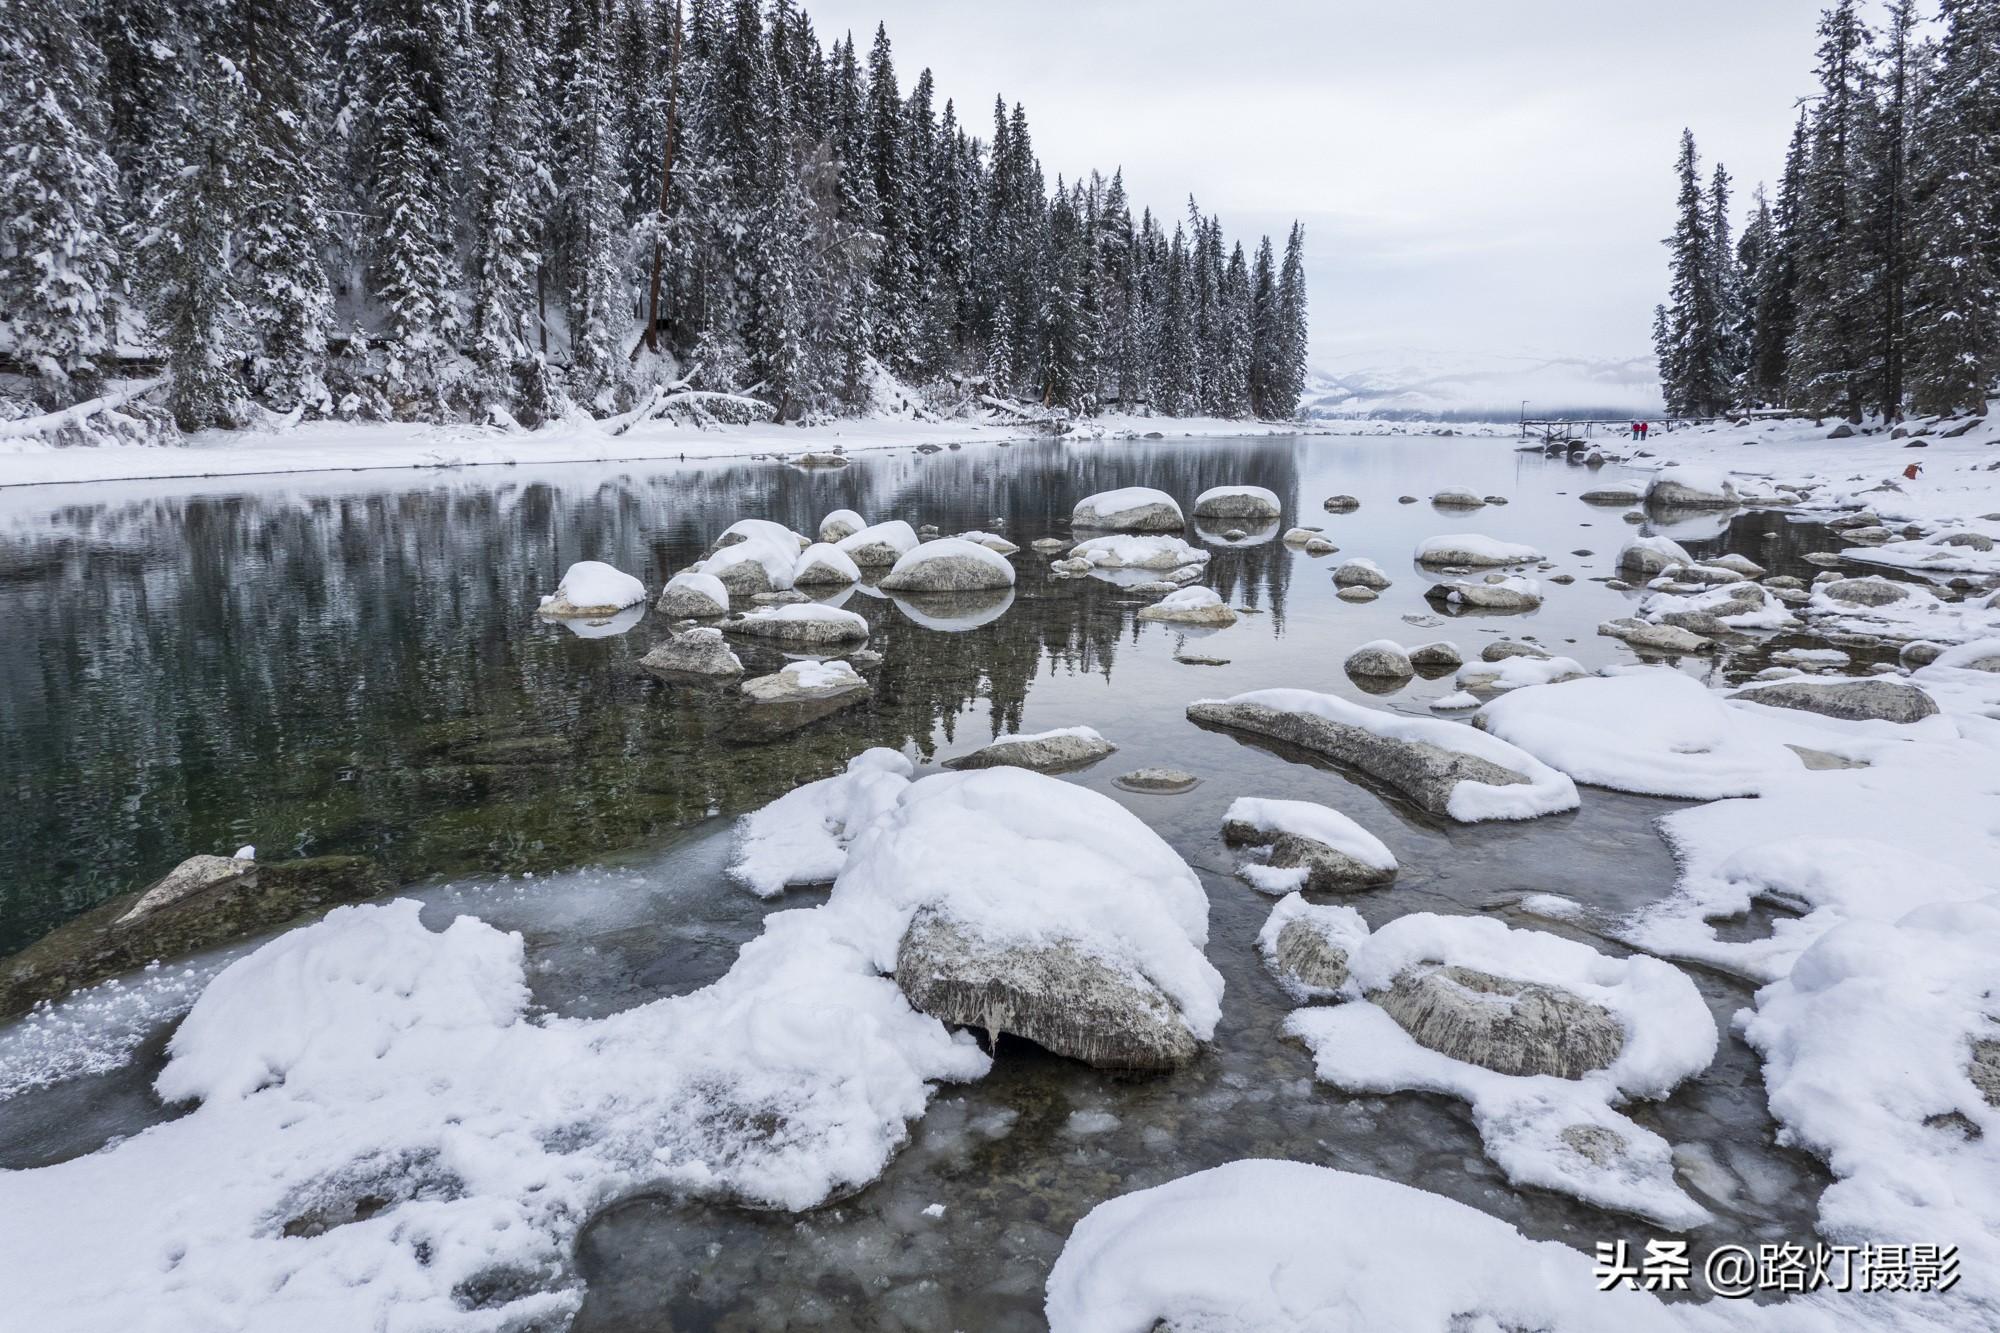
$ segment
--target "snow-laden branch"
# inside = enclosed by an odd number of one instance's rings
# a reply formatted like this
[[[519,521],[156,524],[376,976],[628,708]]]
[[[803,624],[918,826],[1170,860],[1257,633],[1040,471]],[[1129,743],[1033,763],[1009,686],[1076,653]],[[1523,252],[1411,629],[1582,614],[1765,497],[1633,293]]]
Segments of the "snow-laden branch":
[[[770,404],[744,395],[677,387],[671,390],[657,390],[647,403],[611,427],[610,434],[621,435],[642,422],[664,417],[702,429],[721,424],[745,424],[770,420],[775,412]]]
[[[0,421],[0,439],[14,439],[54,433],[82,422],[101,413],[115,410],[165,383],[165,377],[160,377],[50,413],[9,421]]]

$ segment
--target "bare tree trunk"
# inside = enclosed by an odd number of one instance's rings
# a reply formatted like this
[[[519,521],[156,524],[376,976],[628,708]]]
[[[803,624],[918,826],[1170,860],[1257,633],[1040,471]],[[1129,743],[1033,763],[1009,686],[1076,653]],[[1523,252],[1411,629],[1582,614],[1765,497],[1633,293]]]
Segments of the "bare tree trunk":
[[[650,285],[644,340],[646,350],[657,354],[659,350],[658,328],[663,274],[663,234],[669,209],[677,134],[677,97],[682,35],[682,16],[679,0],[675,0],[673,19],[673,39],[670,54],[669,84],[659,202],[656,218],[656,231],[651,264]]]

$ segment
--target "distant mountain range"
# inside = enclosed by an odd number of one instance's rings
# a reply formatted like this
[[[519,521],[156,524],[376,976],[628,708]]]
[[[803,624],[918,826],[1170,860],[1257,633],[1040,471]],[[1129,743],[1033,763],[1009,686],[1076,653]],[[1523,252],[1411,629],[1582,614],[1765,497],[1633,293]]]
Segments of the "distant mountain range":
[[[1661,413],[1661,400],[1655,361],[1651,355],[1598,359],[1578,356],[1444,351],[1435,349],[1381,348],[1320,358],[1309,376],[1301,407],[1308,416],[1320,419],[1363,417],[1406,419],[1509,421],[1519,418],[1525,398],[1529,418],[1617,418]]]

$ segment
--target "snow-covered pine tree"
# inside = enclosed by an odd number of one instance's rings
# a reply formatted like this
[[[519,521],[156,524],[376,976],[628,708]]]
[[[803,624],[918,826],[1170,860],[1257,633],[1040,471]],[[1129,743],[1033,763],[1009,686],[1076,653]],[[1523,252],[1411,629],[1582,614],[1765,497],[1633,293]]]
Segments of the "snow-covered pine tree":
[[[233,146],[242,158],[236,207],[236,270],[251,343],[250,390],[274,410],[325,414],[332,406],[325,380],[328,334],[334,319],[332,287],[323,256],[330,240],[326,129],[331,74],[316,41],[326,19],[320,0],[239,0],[218,13],[217,48],[230,53],[244,83],[244,136]]]
[[[369,255],[374,301],[382,313],[382,334],[387,338],[386,388],[398,413],[433,416],[442,410],[439,373],[454,346],[459,324],[455,293],[454,240],[451,229],[453,112],[447,59],[455,30],[453,9],[443,0],[362,0],[352,46],[367,95],[360,159],[364,166],[363,191],[373,213]]]
[[[1307,285],[1304,268],[1304,228],[1297,220],[1292,224],[1280,272],[1279,291],[1279,335],[1272,366],[1267,416],[1284,421],[1294,416],[1305,389],[1308,370],[1309,331]]]
[[[118,170],[107,149],[108,113],[99,93],[106,73],[101,52],[71,6],[0,0],[0,122],[9,127],[0,138],[0,307],[11,331],[14,355],[35,379],[37,399],[48,408],[94,393],[115,339],[110,301],[118,286],[121,260],[117,237],[121,206]]]
[[[1796,228],[1797,320],[1787,355],[1792,404],[1815,414],[1840,414],[1856,422],[1861,419],[1867,392],[1865,328],[1869,257],[1858,186],[1862,173],[1858,157],[1871,104],[1864,53],[1870,35],[1857,10],[1856,0],[1838,0],[1821,18],[1817,74],[1823,91],[1810,113],[1810,139]]]
[[[1937,72],[1924,92],[1912,149],[1913,201],[1908,376],[1914,410],[1927,414],[1982,413],[2000,365],[2000,318],[1996,318],[1996,301],[2000,301],[2000,227],[1996,227],[1996,199],[2000,199],[2000,39],[2000,6],[1989,0],[1943,0],[1944,29]]]
[[[1222,325],[1216,403],[1219,414],[1231,418],[1255,415],[1251,391],[1251,367],[1253,348],[1252,288],[1248,260],[1239,242],[1231,251],[1220,290],[1218,317]]]
[[[1168,415],[1181,416],[1192,415],[1200,410],[1199,346],[1195,318],[1196,293],[1193,261],[1184,226],[1178,224],[1169,245],[1163,274],[1154,400],[1156,409]]]
[[[559,197],[562,230],[571,391],[581,400],[607,409],[616,370],[623,361],[627,333],[632,320],[621,178],[624,153],[613,82],[615,67],[609,0],[571,0],[559,60],[567,132]]]
[[[1664,342],[1658,347],[1663,393],[1670,414],[1709,416],[1727,406],[1729,386],[1723,346],[1723,317],[1717,285],[1716,245],[1711,237],[1708,204],[1700,183],[1697,152],[1692,132],[1684,129],[1676,165],[1679,188],[1675,231],[1666,243],[1670,251],[1671,284]]]
[[[1866,355],[1874,409],[1888,421],[1902,416],[1906,391],[1907,317],[1911,239],[1909,159],[1916,97],[1924,57],[1916,34],[1917,18],[1915,0],[1890,0],[1874,81],[1880,95],[1864,150],[1863,217],[1869,254],[1871,296],[1863,312],[1873,349]]]
[[[473,234],[471,335],[478,390],[490,405],[511,401],[524,420],[539,425],[559,404],[521,399],[524,362],[540,356],[535,335],[535,282],[542,260],[540,246],[549,187],[536,153],[540,127],[539,107],[548,87],[545,50],[534,41],[521,6],[495,3],[478,11],[478,35],[486,78],[484,138],[478,163]],[[549,384],[548,375],[529,376],[532,383]]]
[[[1759,343],[1757,322],[1758,296],[1763,287],[1765,266],[1776,260],[1776,244],[1772,214],[1761,182],[1753,191],[1753,206],[1736,248],[1736,269],[1739,282],[1740,298],[1736,307],[1736,324],[1729,332],[1734,346],[1740,350],[1742,360],[1732,387],[1732,400],[1745,405],[1754,405],[1758,400],[1754,382],[1754,359]]]
[[[866,118],[866,154],[876,202],[875,224],[879,239],[874,273],[877,307],[874,350],[877,356],[899,374],[912,371],[912,325],[920,297],[914,252],[916,183],[911,161],[912,140],[896,76],[890,40],[884,24],[878,26],[868,63]]]
[[[1269,418],[1275,370],[1279,355],[1279,298],[1275,257],[1270,237],[1266,234],[1260,240],[1251,276],[1251,351],[1249,371],[1249,388],[1253,414],[1261,418]]]
[[[1789,348],[1796,325],[1796,270],[1798,239],[1798,212],[1803,192],[1807,152],[1806,118],[1802,112],[1794,129],[1771,222],[1769,246],[1757,269],[1752,330],[1745,377],[1748,388],[1743,401],[1774,406],[1788,401],[1790,378],[1788,371]]]
[[[1734,386],[1739,382],[1748,352],[1741,335],[1745,319],[1742,278],[1731,234],[1731,176],[1719,161],[1712,171],[1707,201],[1707,238],[1710,249],[1708,282],[1715,294],[1717,316],[1716,339],[1718,366],[1724,388],[1719,406],[1727,406],[1732,399]]]

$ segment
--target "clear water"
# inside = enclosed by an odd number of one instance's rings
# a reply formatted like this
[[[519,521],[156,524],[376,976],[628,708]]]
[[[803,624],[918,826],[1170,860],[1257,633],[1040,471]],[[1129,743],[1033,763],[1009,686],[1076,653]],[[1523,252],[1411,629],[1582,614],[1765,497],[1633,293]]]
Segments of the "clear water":
[[[943,1092],[881,1182],[801,1217],[641,1197],[607,1211],[583,1236],[587,1329],[1036,1327],[1047,1270],[1073,1221],[1102,1199],[1246,1155],[1288,1156],[1406,1180],[1579,1246],[1648,1228],[1554,1196],[1512,1189],[1485,1159],[1463,1106],[1432,1096],[1346,1097],[1312,1081],[1308,1055],[1278,1033],[1289,1004],[1258,962],[1253,941],[1271,903],[1236,879],[1219,833],[1223,808],[1240,794],[1317,799],[1349,813],[1388,842],[1405,869],[1393,888],[1353,900],[1376,923],[1412,910],[1480,911],[1577,936],[1667,891],[1674,866],[1649,824],[1672,803],[1587,790],[1581,811],[1521,825],[1444,826],[1341,772],[1186,722],[1187,701],[1278,684],[1320,689],[1419,714],[1450,678],[1367,694],[1340,670],[1350,648],[1371,638],[1454,639],[1471,659],[1494,636],[1531,637],[1592,667],[1630,657],[1594,629],[1633,597],[1598,584],[1634,527],[1574,496],[1616,476],[1466,438],[1283,438],[998,445],[865,454],[835,473],[753,462],[307,477],[164,498],[86,488],[0,492],[0,612],[17,631],[0,642],[0,953],[159,873],[187,854],[256,842],[263,857],[356,851],[378,857],[443,920],[470,911],[528,937],[537,1001],[562,1013],[601,1013],[712,981],[769,910],[721,878],[730,819],[875,743],[908,748],[925,764],[1007,732],[1088,723],[1121,748],[1077,780],[1138,813],[1201,871],[1211,897],[1211,955],[1228,986],[1215,1047],[1188,1070],[1153,1080],[1109,1076],[1008,1042],[987,1081]],[[1030,550],[1005,613],[960,633],[936,628],[866,589],[850,595],[884,657],[871,703],[787,737],[751,736],[727,695],[652,681],[633,665],[667,626],[650,616],[622,635],[586,640],[530,614],[573,559],[604,558],[658,586],[736,517],[771,517],[808,533],[834,507],[1029,540],[1054,533],[1083,493],[1145,483],[1182,497],[1230,482],[1270,487],[1292,521],[1322,527],[1342,552],[1316,560],[1277,542],[1217,543],[1208,583],[1254,615],[1204,636],[1132,620],[1140,601],[1099,580],[1054,581]],[[1727,1030],[1748,989],[1699,973],[1725,1042],[1711,1071],[1636,1117],[1679,1144],[1719,1221],[1695,1240],[1807,1238],[1823,1169],[1774,1143],[1754,1058]],[[85,1152],[165,1116],[147,1089],[177,1004],[168,996],[97,1071],[0,1099],[0,1166],[27,1166]],[[1577,580],[1527,616],[1439,617],[1408,554],[1423,537],[1466,530],[1534,544]],[[1701,553],[1739,550],[1778,572],[1815,573],[1797,557],[1826,543],[1814,527],[1759,517],[1698,519],[1669,532]],[[1396,583],[1369,605],[1337,600],[1329,571],[1348,555],[1375,558]],[[1186,768],[1203,781],[1183,796],[1129,794],[1113,779],[1153,764]],[[1531,920],[1514,905],[1527,893],[1562,893],[1591,909],[1582,926]],[[1397,502],[1450,484],[1511,500],[1470,513]],[[0,1098],[8,1061],[59,1036],[0,1028]],[[1761,650],[1687,667],[1741,678],[1763,665]],[[1325,515],[1319,501],[1344,491],[1362,499],[1358,513]],[[1177,662],[1182,646],[1228,665]],[[781,659],[747,645],[752,671]]]

